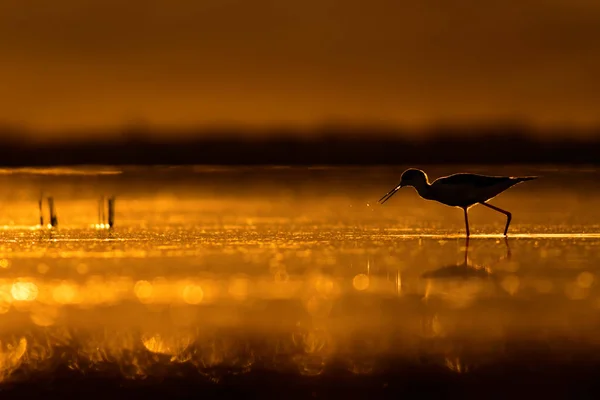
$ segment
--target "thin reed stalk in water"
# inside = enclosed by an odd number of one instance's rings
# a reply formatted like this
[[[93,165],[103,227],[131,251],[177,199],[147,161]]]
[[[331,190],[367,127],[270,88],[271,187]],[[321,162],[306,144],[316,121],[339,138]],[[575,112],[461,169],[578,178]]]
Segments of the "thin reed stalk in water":
[[[49,197],[47,198],[50,215],[50,224],[52,228],[54,228],[58,225],[58,221],[55,208],[55,203],[53,197]]]

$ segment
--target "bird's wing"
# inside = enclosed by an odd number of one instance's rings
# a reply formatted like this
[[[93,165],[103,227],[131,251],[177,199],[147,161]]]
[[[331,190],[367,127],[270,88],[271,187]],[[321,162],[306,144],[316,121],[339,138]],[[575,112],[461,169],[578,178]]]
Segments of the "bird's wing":
[[[440,178],[433,182],[437,185],[469,186],[479,188],[483,188],[496,185],[501,183],[505,183],[514,180],[510,177],[505,177],[489,176],[464,173],[460,173]]]

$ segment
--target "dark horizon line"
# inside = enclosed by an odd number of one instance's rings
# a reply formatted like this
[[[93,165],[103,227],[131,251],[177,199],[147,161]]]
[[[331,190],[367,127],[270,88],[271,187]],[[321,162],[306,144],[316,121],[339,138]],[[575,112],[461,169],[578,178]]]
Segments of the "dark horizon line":
[[[404,137],[343,135],[312,138],[284,137],[252,138],[211,137],[166,139],[149,139],[142,136],[130,136],[117,141],[96,139],[82,142],[51,142],[41,145],[0,139],[0,166],[9,167],[72,165],[250,165],[389,165],[408,164],[581,164],[600,165],[600,137],[587,138],[556,138],[545,140],[515,131],[475,136],[470,135],[454,136]]]

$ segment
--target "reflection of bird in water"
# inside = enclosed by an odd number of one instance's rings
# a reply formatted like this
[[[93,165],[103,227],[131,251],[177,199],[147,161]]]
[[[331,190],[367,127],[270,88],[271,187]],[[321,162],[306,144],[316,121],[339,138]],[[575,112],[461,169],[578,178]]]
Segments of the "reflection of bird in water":
[[[464,260],[462,263],[444,266],[433,271],[427,272],[420,276],[427,281],[423,300],[428,301],[432,297],[439,299],[444,303],[456,307],[465,307],[471,304],[482,295],[487,296],[494,292],[489,290],[498,283],[496,274],[492,273],[490,264],[485,266],[476,264],[470,261],[468,256],[469,244],[467,239]],[[499,258],[496,263],[511,256],[507,241],[505,241],[506,247],[506,255]]]
[[[442,267],[433,271],[424,273],[421,277],[430,279],[441,278],[484,278],[491,275],[491,268],[488,266],[480,266],[470,261],[468,256],[469,240],[467,239],[465,247],[464,261],[460,264],[447,266]],[[505,240],[506,250],[506,255],[500,258],[495,262],[499,262],[505,259],[510,259],[511,255],[510,248],[507,240]]]
[[[477,204],[481,204],[507,216],[507,221],[504,233],[506,237],[512,216],[510,212],[486,203],[499,194],[518,183],[534,179],[537,177],[504,177],[462,173],[440,178],[430,184],[426,175],[423,171],[416,169],[408,169],[401,176],[400,184],[378,200],[382,204],[391,198],[401,187],[408,186],[414,187],[420,196],[427,200],[433,200],[449,206],[463,208],[466,227],[466,236],[470,235],[467,211],[470,207]]]

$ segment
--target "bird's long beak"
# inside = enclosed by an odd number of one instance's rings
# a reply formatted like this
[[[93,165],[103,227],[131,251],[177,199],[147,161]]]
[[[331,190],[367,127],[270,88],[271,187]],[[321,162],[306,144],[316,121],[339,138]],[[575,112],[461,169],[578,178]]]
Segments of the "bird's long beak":
[[[393,189],[384,195],[379,201],[380,205],[384,203],[392,197],[402,186],[400,184]]]

